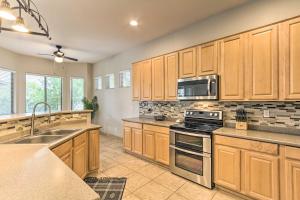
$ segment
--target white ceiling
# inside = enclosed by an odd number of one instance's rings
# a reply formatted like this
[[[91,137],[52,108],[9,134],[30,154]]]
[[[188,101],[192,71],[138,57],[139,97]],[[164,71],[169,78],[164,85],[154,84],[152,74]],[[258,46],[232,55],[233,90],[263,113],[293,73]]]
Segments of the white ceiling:
[[[125,50],[162,36],[196,22],[212,15],[242,4],[249,0],[33,0],[48,23],[52,40],[50,41],[44,37],[23,35],[18,33],[12,33],[4,32],[0,33],[0,46],[22,54],[37,56],[38,53],[50,53],[55,50],[54,45],[59,44],[65,47],[66,55],[72,57],[77,57],[82,62],[86,62],[93,63],[107,57],[121,52]],[[128,22],[132,19],[137,19],[141,25],[137,27],[129,27]],[[29,26],[34,27],[34,24],[25,19]],[[14,0],[8,0],[12,5]]]

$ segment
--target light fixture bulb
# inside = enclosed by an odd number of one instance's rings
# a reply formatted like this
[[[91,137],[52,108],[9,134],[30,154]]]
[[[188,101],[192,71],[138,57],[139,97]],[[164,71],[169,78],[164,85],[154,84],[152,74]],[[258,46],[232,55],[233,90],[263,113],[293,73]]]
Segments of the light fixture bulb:
[[[129,23],[130,25],[135,27],[138,26],[138,21],[136,20],[131,20]]]
[[[6,1],[8,0],[2,0],[0,4],[0,17],[4,19],[13,21],[17,19],[16,18],[12,13],[12,10],[11,10],[9,2]]]
[[[24,21],[25,20],[21,17],[18,17],[16,20],[15,24],[12,26],[13,29],[19,32],[26,33],[30,32],[29,31],[28,28],[26,28]]]
[[[62,58],[64,57],[61,57],[55,56],[54,60],[56,61],[54,62],[61,63],[62,63],[64,59]]]

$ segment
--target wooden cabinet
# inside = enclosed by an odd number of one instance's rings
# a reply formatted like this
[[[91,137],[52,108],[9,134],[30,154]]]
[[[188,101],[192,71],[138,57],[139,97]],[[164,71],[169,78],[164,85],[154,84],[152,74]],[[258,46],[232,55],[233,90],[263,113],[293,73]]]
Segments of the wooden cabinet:
[[[170,101],[178,100],[177,99],[177,88],[178,70],[178,52],[176,52],[164,56],[165,66],[165,78],[164,76],[165,84],[165,100]]]
[[[131,151],[132,149],[132,141],[131,143],[132,137],[131,128],[129,127],[124,127],[123,130],[123,145],[124,149]]]
[[[165,57],[161,56],[152,59],[152,100],[158,101],[160,100],[164,100],[165,90],[164,84],[165,78],[164,58]]]
[[[282,79],[284,84],[283,85],[283,98],[287,100],[300,100],[300,83],[299,79],[300,75],[300,24],[300,18],[296,18],[285,22],[280,25],[280,40],[281,60],[280,58],[282,69],[283,75]]]
[[[247,67],[248,88],[249,96],[249,100],[274,100],[278,99],[278,27],[279,26],[275,25],[270,26],[255,30],[248,33],[248,37],[247,60],[246,59]]]
[[[72,140],[70,140],[53,149],[52,150],[53,153],[63,161],[66,165],[72,169],[73,165],[73,149]]]
[[[231,36],[233,37],[226,38],[220,41],[220,74],[221,84],[220,88],[221,94],[221,100],[244,100],[245,80],[245,74],[244,76],[245,68],[244,64],[245,52],[245,40],[244,35]]]
[[[94,171],[99,169],[99,165],[100,155],[99,157],[100,149],[100,138],[99,131],[97,130],[93,130],[89,132],[88,137],[88,157],[88,171]]]
[[[180,61],[179,70],[179,78],[185,78],[194,77],[197,75],[196,72],[197,65],[196,62],[196,47],[192,47],[181,51],[179,53],[179,63]]]
[[[156,132],[155,135],[155,160],[166,165],[169,165],[169,136],[168,134]]]
[[[141,100],[151,100],[152,96],[152,69],[151,60],[152,59],[143,61],[140,70],[141,68]]]
[[[257,199],[266,200],[279,200],[279,158],[275,156],[268,155],[259,153],[246,151],[245,154],[245,193],[250,196]]]
[[[143,152],[143,141],[142,130],[133,128],[132,131],[132,151],[137,154],[142,154]]]
[[[241,150],[234,148],[229,147],[220,145],[215,145],[214,152],[215,152],[214,159],[214,165],[215,183],[223,186],[234,191],[240,192],[241,179],[240,175],[241,169],[241,153],[240,155]]]
[[[155,133],[151,131],[143,130],[143,156],[144,156],[151,159],[155,159]]]
[[[197,74],[198,76],[205,75],[217,74],[218,72],[218,44],[216,41],[208,43],[204,44],[203,44],[197,47]]]
[[[141,72],[142,62],[138,62],[140,63],[134,63],[132,66],[132,96],[133,100],[140,100],[141,96]]]
[[[87,133],[84,133],[78,136],[73,139],[73,170],[79,177],[84,178],[86,175],[88,170],[87,169],[88,151]]]

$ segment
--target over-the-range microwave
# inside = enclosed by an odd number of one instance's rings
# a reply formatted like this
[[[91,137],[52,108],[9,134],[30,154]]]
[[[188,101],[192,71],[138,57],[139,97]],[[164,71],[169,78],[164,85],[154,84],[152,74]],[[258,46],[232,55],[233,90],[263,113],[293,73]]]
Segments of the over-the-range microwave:
[[[182,100],[217,100],[219,97],[218,93],[219,83],[219,79],[218,75],[209,75],[207,76],[201,76],[192,78],[178,79],[178,84],[177,99]]]

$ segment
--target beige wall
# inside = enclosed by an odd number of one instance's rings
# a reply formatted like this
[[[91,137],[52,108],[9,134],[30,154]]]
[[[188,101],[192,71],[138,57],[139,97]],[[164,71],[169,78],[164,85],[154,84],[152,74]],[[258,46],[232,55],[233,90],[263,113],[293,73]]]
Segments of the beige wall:
[[[254,28],[295,16],[300,15],[300,0],[252,0],[249,3],[237,8],[232,9],[217,15],[208,18],[176,32],[170,34],[114,56],[103,60],[95,64],[93,70],[93,76],[103,75],[107,73],[113,73],[117,74],[120,69],[130,68],[132,62],[148,58],[173,51],[219,38]],[[103,125],[106,133],[122,136],[122,126],[121,119],[127,117],[138,116],[138,103],[131,100],[131,89],[122,89],[118,88],[113,90],[108,90],[94,91],[94,94],[100,97],[100,111],[97,116],[97,122]]]
[[[55,63],[51,60],[17,54],[6,49],[0,48],[0,68],[11,70],[16,72],[16,77],[15,81],[16,87],[16,113],[25,113],[25,100],[26,96],[25,91],[25,74],[27,73],[47,75],[53,75],[63,77],[63,110],[70,109],[70,77],[83,77],[85,80],[85,95],[91,96],[91,88],[90,84],[92,67],[90,64],[78,63],[65,63],[59,64]]]

